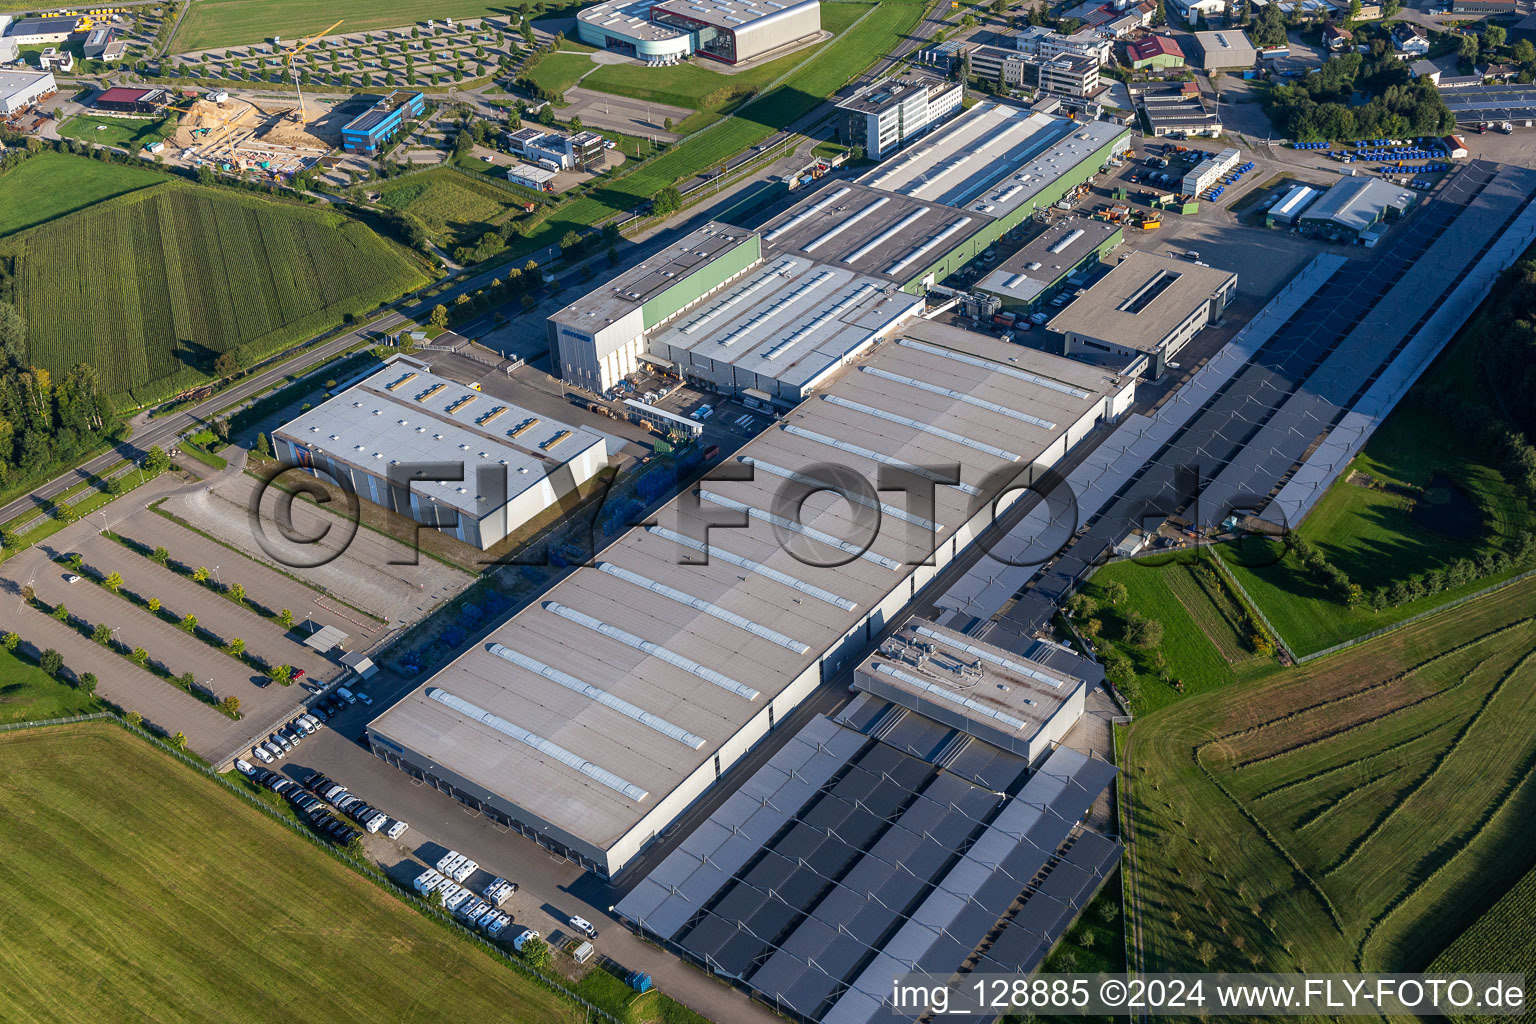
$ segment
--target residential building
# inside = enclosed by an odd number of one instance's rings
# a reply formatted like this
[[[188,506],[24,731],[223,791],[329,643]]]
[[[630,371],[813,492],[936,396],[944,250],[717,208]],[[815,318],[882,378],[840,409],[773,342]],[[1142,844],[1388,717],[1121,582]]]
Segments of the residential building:
[[[1333,52],[1340,52],[1348,49],[1352,44],[1352,33],[1332,22],[1328,22],[1322,29],[1322,40],[1327,49]]]
[[[842,140],[846,145],[861,147],[868,158],[880,160],[899,150],[960,110],[964,92],[964,83],[947,81],[929,73],[914,70],[891,79],[881,80],[856,91],[836,104],[843,118]]]
[[[1417,25],[1409,22],[1399,22],[1393,25],[1390,33],[1394,50],[1402,57],[1422,57],[1428,54],[1431,46],[1424,29]]]
[[[1185,62],[1185,55],[1175,39],[1170,36],[1152,35],[1131,43],[1127,47],[1127,57],[1134,69],[1182,67]]]
[[[1166,365],[1201,329],[1218,319],[1236,291],[1236,273],[1142,250],[1124,253],[1118,265],[1049,321],[1046,328],[1063,336],[1063,353],[1110,361],[1110,366],[1129,367],[1141,356],[1146,356],[1146,374],[1152,378],[1160,377]]]
[[[67,50],[61,51],[51,46],[45,48],[39,55],[39,67],[43,70],[58,73],[67,73],[73,70],[75,61],[73,53]]]

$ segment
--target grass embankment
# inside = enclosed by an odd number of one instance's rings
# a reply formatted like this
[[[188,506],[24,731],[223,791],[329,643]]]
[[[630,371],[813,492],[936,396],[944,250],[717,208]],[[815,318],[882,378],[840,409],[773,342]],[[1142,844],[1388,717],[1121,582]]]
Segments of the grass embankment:
[[[80,361],[97,367],[105,390],[139,400],[162,396],[208,378],[220,353],[231,352],[247,364],[332,327],[347,315],[364,313],[427,281],[417,261],[361,224],[329,211],[231,191],[171,182],[112,199],[0,241],[0,258],[14,261],[12,298],[28,322],[29,360],[60,375]],[[61,181],[75,169],[61,168]]]
[[[101,722],[0,734],[0,838],[7,851],[7,869],[0,878],[0,907],[7,920],[28,922],[27,927],[9,930],[0,978],[10,1019],[94,1023],[106,1020],[336,1021],[372,1017],[418,1022],[505,1019],[577,1024],[583,1011],[431,922],[279,823],[113,724]]]
[[[1139,719],[1131,728],[1127,761],[1136,847],[1137,891],[1144,902],[1147,969],[1423,971],[1443,948],[1536,863],[1536,704],[1529,699],[1536,679],[1536,581],[1528,580],[1349,650],[1250,686],[1198,695]]]
[[[457,20],[487,16],[505,16],[510,8],[504,4],[490,4],[469,0],[392,0],[384,5],[370,0],[329,0],[321,5],[309,0],[198,0],[187,12],[172,41],[171,53],[267,42],[277,33],[289,42],[316,35],[341,18],[345,23],[335,29],[335,33],[359,33],[378,29],[402,27],[450,17]]]

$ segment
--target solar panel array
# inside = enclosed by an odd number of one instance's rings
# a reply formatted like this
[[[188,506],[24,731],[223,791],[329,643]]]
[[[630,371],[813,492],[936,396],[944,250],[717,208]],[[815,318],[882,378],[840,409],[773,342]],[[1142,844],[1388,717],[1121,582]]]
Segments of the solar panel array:
[[[1081,871],[1044,886],[1066,860],[1057,856],[1065,841],[1081,842],[1078,821],[1115,774],[1113,765],[1062,747],[1031,777],[1023,760],[900,707],[862,696],[845,708],[836,722],[820,716],[798,734],[620,903],[616,912],[722,976],[734,979],[783,1012],[818,1020],[839,1006],[858,1004],[860,982],[894,963],[947,974],[959,968],[1038,879],[1018,913],[1035,904],[1017,946],[1023,953],[1060,936],[1050,928],[1071,919],[1113,866],[1113,859],[1098,862],[1085,898]]]

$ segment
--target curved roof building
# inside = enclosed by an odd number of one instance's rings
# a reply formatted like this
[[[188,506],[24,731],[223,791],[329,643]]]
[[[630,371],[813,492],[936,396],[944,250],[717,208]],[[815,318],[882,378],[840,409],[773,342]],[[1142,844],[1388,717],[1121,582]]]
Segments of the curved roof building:
[[[604,0],[578,13],[578,36],[583,43],[656,63],[670,62],[693,53],[734,65],[772,53],[779,53],[814,40],[820,33],[819,0],[609,0]]]

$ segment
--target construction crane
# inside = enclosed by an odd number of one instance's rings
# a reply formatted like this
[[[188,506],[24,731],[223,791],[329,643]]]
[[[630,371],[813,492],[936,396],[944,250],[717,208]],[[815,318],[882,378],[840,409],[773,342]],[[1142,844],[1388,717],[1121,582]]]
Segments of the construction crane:
[[[285,60],[293,78],[299,102],[296,117],[301,128],[306,122],[304,102],[297,72],[293,66],[293,60],[300,52],[316,41],[328,34],[341,24],[344,19],[340,19],[326,29],[312,37],[303,40],[286,51]]]

